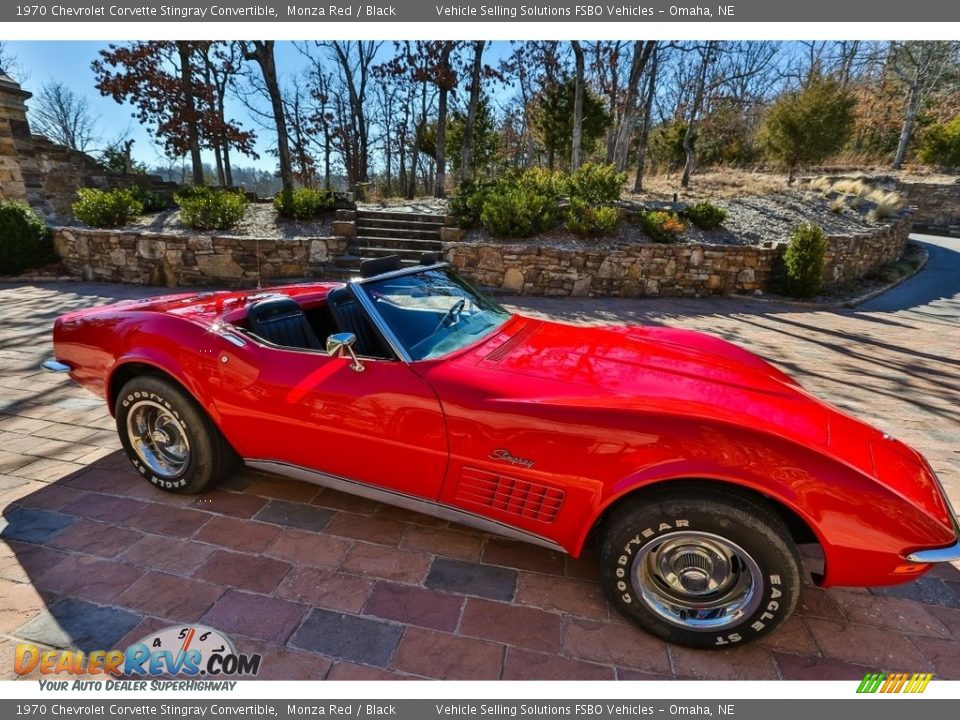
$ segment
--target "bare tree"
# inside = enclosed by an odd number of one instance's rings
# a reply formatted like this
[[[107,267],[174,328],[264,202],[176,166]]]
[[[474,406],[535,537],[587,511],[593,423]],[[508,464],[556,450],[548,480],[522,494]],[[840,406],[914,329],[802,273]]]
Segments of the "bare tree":
[[[835,43],[837,59],[837,68],[836,72],[839,81],[842,88],[847,88],[854,74],[857,62],[861,54],[861,48],[867,44],[860,40],[852,40],[850,41],[842,41]]]
[[[204,184],[204,180],[200,148],[200,141],[198,127],[195,119],[197,115],[195,103],[195,92],[193,79],[192,46],[190,42],[177,41],[176,46],[180,61],[180,77],[184,93],[183,100],[186,117],[193,118],[195,121],[186,123],[187,139],[193,170],[193,183],[199,186]]]
[[[531,103],[534,95],[535,73],[536,66],[526,61],[530,51],[528,44],[523,42],[511,41],[514,49],[509,56],[501,61],[499,67],[502,74],[508,77],[515,77],[519,104],[519,119],[518,140],[516,144],[513,160],[515,166],[519,167],[528,164],[533,153],[533,139],[530,130],[531,125],[530,114]]]
[[[63,82],[51,82],[44,85],[30,109],[30,118],[34,130],[57,143],[78,151],[85,152],[100,139],[96,131],[97,117],[91,114],[87,99],[76,94]]]
[[[410,141],[412,134],[410,126],[413,112],[413,104],[415,100],[416,90],[412,84],[405,84],[401,89],[400,105],[402,109],[402,115],[398,118],[391,116],[392,126],[395,130],[398,160],[398,180],[400,184],[400,191],[409,197],[415,196],[415,171],[407,173],[407,161],[408,155],[416,153],[410,153]]]
[[[626,167],[630,141],[633,135],[637,100],[639,93],[639,87],[646,65],[657,41],[636,41],[634,45],[630,73],[627,86],[623,112],[617,132],[613,160],[618,171],[623,171]]]
[[[385,77],[375,87],[376,110],[372,117],[374,125],[380,133],[372,139],[371,144],[380,146],[384,166],[382,190],[385,197],[393,196],[394,187],[393,178],[394,159],[399,162],[398,175],[402,185],[405,178],[405,164],[406,156],[401,146],[401,139],[405,134],[402,127],[403,121],[396,121],[397,116],[404,117],[404,109],[409,112],[408,108],[400,109],[403,104],[403,89],[393,78]]]
[[[371,41],[330,41],[315,43],[319,47],[327,48],[336,64],[338,80],[345,91],[346,100],[344,118],[345,122],[339,137],[343,153],[349,184],[367,183],[369,171],[369,148],[371,123],[366,111],[368,84],[370,79],[373,61],[382,43]],[[315,65],[321,61],[317,58],[311,58]]]
[[[533,116],[532,111],[538,97],[545,87],[562,83],[567,77],[566,59],[561,51],[561,44],[556,41],[510,41],[514,49],[510,56],[501,62],[499,68],[502,77],[515,77],[519,98],[520,113],[519,140],[515,145],[514,162],[516,166],[528,166],[537,160],[537,150],[532,130],[533,124]]]
[[[437,83],[439,88],[438,99],[438,115],[436,137],[436,178],[434,196],[440,198],[445,197],[445,143],[448,96],[449,91],[455,84],[455,74],[451,66],[450,59],[452,53],[456,46],[455,42],[445,41],[442,45],[439,54],[439,60],[436,71]]]
[[[375,69],[378,75],[395,78],[415,85],[419,106],[413,117],[411,182],[407,189],[408,198],[413,196],[418,176],[421,183],[438,197],[443,197],[445,191],[446,169],[446,122],[450,92],[456,90],[458,75],[454,55],[461,43],[457,41],[417,41],[395,44],[396,51],[393,57]],[[436,98],[436,125],[428,121],[428,117],[433,109]]]
[[[295,82],[292,88],[286,88],[284,94],[284,107],[290,140],[291,158],[294,167],[295,177],[304,187],[311,188],[316,187],[316,167],[314,158],[310,150],[312,144],[310,140],[313,129],[307,94],[301,84]]]
[[[960,43],[948,41],[905,41],[903,42],[891,42],[889,52],[889,64],[893,72],[905,86],[907,91],[907,99],[901,132],[892,167],[897,170],[901,168],[912,136],[917,115],[924,101],[930,92],[936,88],[949,70],[955,69]]]
[[[572,134],[572,144],[570,166],[571,173],[575,171],[580,167],[581,161],[582,128],[583,124],[583,101],[584,93],[585,58],[583,49],[579,41],[570,41],[575,57],[575,84],[574,107]]]
[[[647,88],[645,95],[643,122],[637,150],[637,167],[633,192],[638,193],[643,192],[643,180],[649,136],[652,124],[653,106],[656,88],[660,51],[657,45],[651,54]]]
[[[8,43],[0,40],[0,73],[4,73],[22,83],[27,79],[29,75],[21,65],[17,56],[10,48]]]
[[[283,194],[291,194],[294,189],[294,183],[288,134],[282,96],[277,75],[274,53],[274,41],[239,41],[244,58],[248,61],[256,62],[260,69],[271,106],[277,134],[277,145],[281,183]]]
[[[688,188],[690,179],[695,163],[695,154],[693,144],[693,137],[696,131],[696,125],[703,102],[706,89],[706,80],[718,41],[709,41],[701,50],[701,61],[697,77],[693,100],[690,110],[686,129],[683,140],[683,147],[686,159],[681,178],[681,188]]]
[[[781,43],[773,41],[737,41],[725,43],[717,49],[714,77],[708,82],[708,93],[725,99],[742,108],[763,104],[783,86],[783,73],[776,62],[781,50]]]
[[[236,44],[228,42],[210,42],[201,47],[201,54],[203,65],[204,81],[211,90],[208,100],[215,122],[205,123],[211,131],[207,142],[214,150],[219,180],[222,185],[233,186],[233,181],[230,151],[232,146],[238,147],[242,153],[255,157],[251,150],[253,135],[242,131],[226,118],[226,96],[240,70],[241,58]]]
[[[630,45],[627,41],[596,41],[590,47],[590,57],[589,72],[600,93],[606,97],[609,111],[612,122],[607,132],[606,145],[606,163],[613,162],[617,134],[624,105],[623,85],[627,82],[624,73],[624,59],[630,55],[627,51]]]
[[[320,129],[320,143],[324,160],[324,189],[328,191],[332,190],[331,177],[331,158],[333,150],[333,133],[331,123],[332,118],[331,107],[331,95],[332,79],[330,75],[321,70],[312,76],[311,95],[315,104],[312,119],[314,125]]]
[[[467,115],[465,121],[461,157],[460,180],[464,181],[470,178],[472,173],[471,160],[473,145],[474,127],[481,90],[482,57],[486,41],[474,41],[474,53],[470,77],[471,81]]]
[[[818,78],[833,78],[845,89],[874,61],[881,46],[880,44],[861,40],[846,40],[842,41],[801,41],[785,48],[790,58],[786,63],[778,63],[784,78],[790,85],[805,88]],[[773,43],[764,42],[755,44],[762,46],[772,45]]]
[[[531,57],[535,58],[543,75],[542,84],[556,84],[561,82],[566,75],[567,69],[566,61],[559,41],[531,41],[527,43],[531,51]]]

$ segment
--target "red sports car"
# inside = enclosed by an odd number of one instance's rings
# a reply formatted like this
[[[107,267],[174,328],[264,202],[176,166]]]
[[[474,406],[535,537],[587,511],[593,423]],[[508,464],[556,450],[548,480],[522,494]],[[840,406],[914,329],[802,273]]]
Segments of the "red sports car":
[[[127,302],[71,313],[58,319],[54,329],[56,360],[45,362],[105,398],[114,414],[124,449],[144,479],[174,493],[199,493],[226,474],[238,459],[252,467],[372,498],[578,556],[590,537],[598,551],[602,581],[617,609],[660,637],[692,647],[726,647],[759,638],[783,624],[797,604],[802,579],[797,543],[819,543],[825,569],[813,579],[821,585],[892,585],[916,579],[934,563],[960,560],[957,518],[927,461],[908,446],[809,395],[789,376],[748,351],[710,335],[662,327],[576,327],[509,314],[437,261],[402,269],[395,257],[365,263],[359,278],[347,283],[314,283],[251,291],[184,294]]]

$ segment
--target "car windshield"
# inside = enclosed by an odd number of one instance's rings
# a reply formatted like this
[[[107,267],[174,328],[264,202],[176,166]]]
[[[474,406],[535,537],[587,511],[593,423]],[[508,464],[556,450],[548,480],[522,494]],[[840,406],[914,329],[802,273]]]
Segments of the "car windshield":
[[[506,322],[510,314],[474,289],[451,271],[440,267],[363,283],[357,289],[368,294],[378,312],[414,360],[432,359],[451,353],[489,335]]]

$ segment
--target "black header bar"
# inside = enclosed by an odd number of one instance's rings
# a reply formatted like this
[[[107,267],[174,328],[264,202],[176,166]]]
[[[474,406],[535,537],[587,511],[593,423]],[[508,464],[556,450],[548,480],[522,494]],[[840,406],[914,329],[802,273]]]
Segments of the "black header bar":
[[[478,2],[474,0],[398,0],[394,2],[321,2],[313,0],[128,0],[62,0],[58,2],[4,3],[0,9],[0,22],[199,22],[294,22],[299,23],[360,22],[469,22],[473,23],[614,22],[618,23],[677,22],[848,22],[863,23],[866,14],[871,22],[960,22],[960,3],[946,3],[941,0],[913,0],[908,3],[891,0],[872,0],[868,3],[821,0],[787,3],[770,0],[738,0],[729,4],[721,2],[603,2],[599,4],[561,0]]]

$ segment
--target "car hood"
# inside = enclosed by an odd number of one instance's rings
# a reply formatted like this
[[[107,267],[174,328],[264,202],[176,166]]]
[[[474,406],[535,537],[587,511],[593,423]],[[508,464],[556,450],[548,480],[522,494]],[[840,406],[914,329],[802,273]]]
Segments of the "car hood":
[[[698,332],[673,328],[625,326],[603,327],[578,327],[523,318],[509,325],[482,353],[481,365],[500,372],[573,387],[564,402],[650,410],[661,413],[704,416],[742,424],[749,421],[760,429],[823,446],[827,439],[827,424],[831,409],[802,390],[794,380],[758,356],[717,337]],[[548,392],[558,393],[556,386]]]

